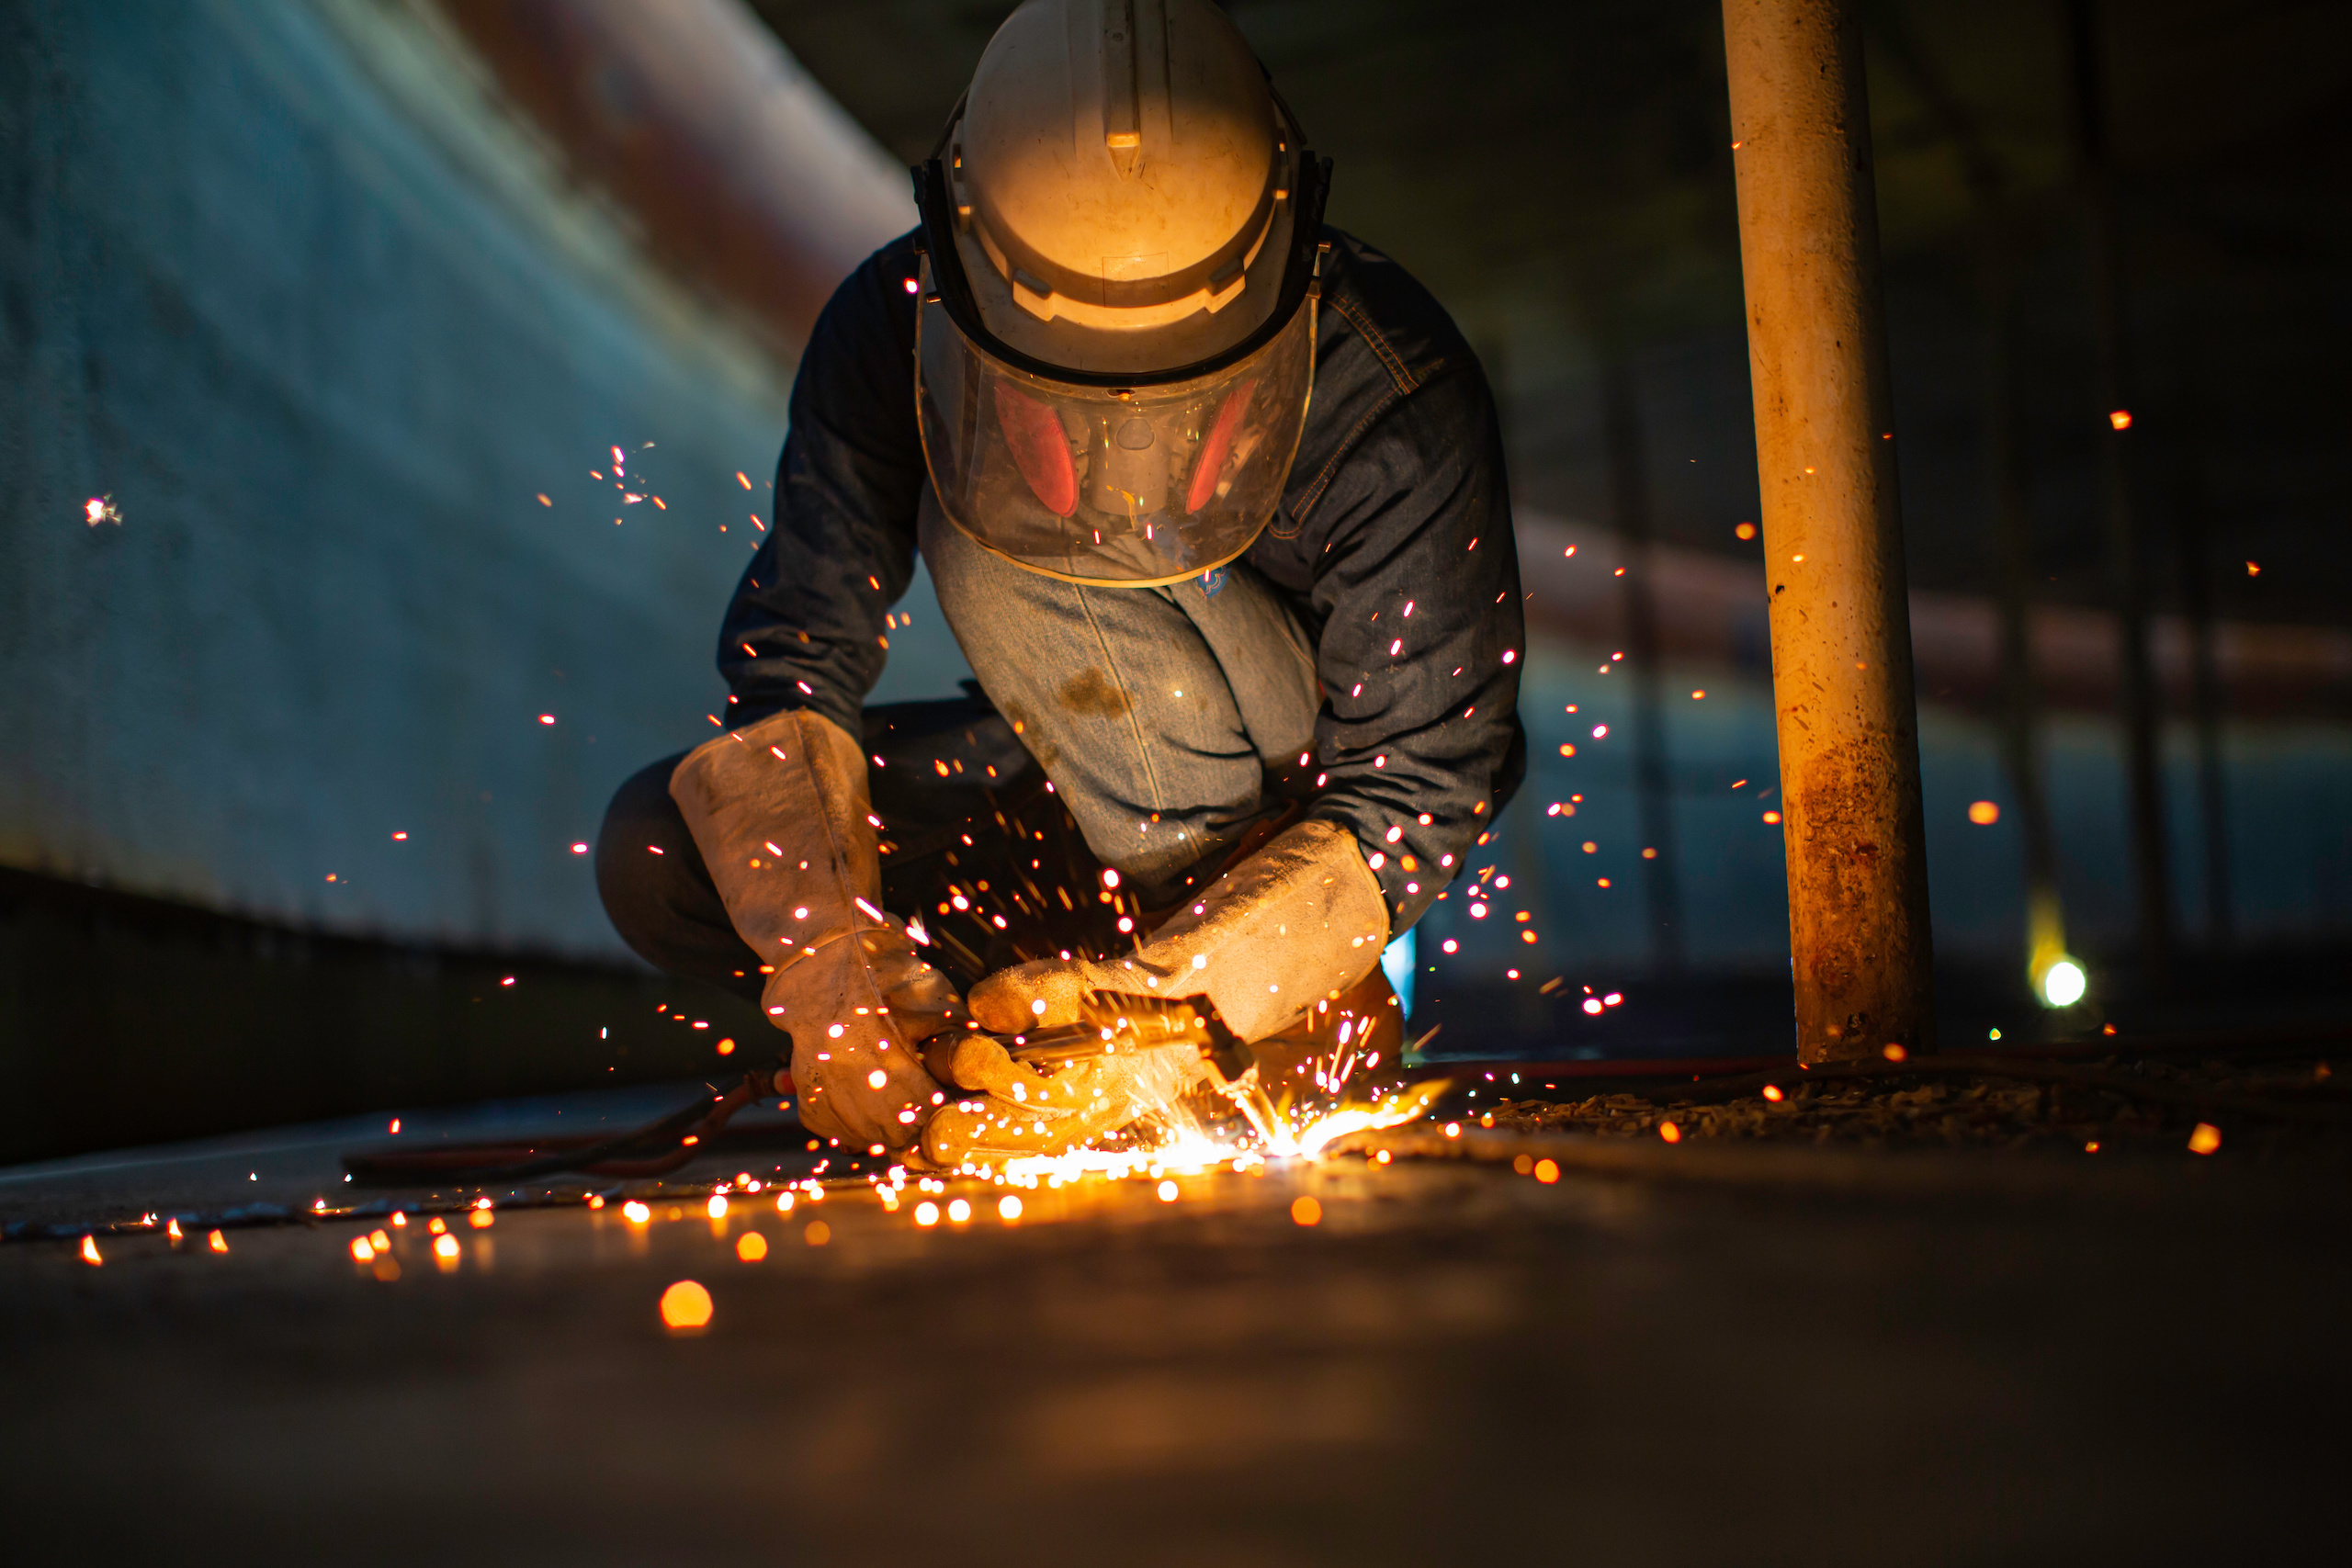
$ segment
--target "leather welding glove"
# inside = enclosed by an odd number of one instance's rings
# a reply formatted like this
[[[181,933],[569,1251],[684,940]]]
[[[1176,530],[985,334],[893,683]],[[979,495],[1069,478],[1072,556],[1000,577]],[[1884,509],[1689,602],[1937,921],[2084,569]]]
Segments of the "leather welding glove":
[[[774,970],[763,990],[767,1016],[792,1040],[791,1072],[805,1127],[855,1145],[902,1148],[913,1143],[940,1088],[922,1066],[920,1043],[948,1025],[959,1002],[951,982],[923,959],[902,921],[879,908],[880,867],[863,754],[854,739],[814,712],[784,712],[705,743],[681,761],[669,786],[739,934]]]
[[[1248,1043],[1272,1036],[1295,1022],[1317,1002],[1340,997],[1376,967],[1390,929],[1385,899],[1351,832],[1336,824],[1310,818],[1287,829],[1163,923],[1134,956],[1116,960],[1042,960],[1001,971],[974,987],[970,1014],[990,1034],[1003,1035],[1081,1021],[1086,998],[1098,993],[1207,998],[1226,1026]],[[953,1101],[934,1116],[926,1133],[925,1152],[940,1164],[965,1164],[967,1150],[993,1149],[1025,1126],[1027,1152],[1061,1153],[1110,1128],[1093,1124],[1117,1105],[1128,1080],[1148,1086],[1160,1075],[1145,1058],[1184,1055],[1191,1046],[1118,1054],[1074,1064],[1049,1077],[1020,1064],[991,1041],[974,1037],[956,1042],[946,1068],[960,1089],[983,1091],[981,1099]],[[1023,1116],[1040,1104],[1057,1111],[1065,1100],[1074,1102],[1062,1117]],[[1083,1068],[1088,1074],[1058,1090],[1053,1085]]]
[[[1106,1047],[1104,1054],[1066,1062],[1045,1073],[1015,1060],[993,1036],[970,1033],[953,1041],[950,1076],[961,1086],[984,1092],[957,1098],[942,1107],[925,1126],[922,1154],[941,1168],[994,1168],[1015,1157],[1067,1153],[1172,1105],[1204,1079],[1207,1069],[1194,1045],[1137,1047],[1130,1036]]]

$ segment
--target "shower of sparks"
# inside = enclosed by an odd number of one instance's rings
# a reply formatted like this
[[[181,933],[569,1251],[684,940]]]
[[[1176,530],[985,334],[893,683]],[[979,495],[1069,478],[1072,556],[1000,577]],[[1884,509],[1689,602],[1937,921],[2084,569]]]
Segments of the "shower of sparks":
[[[1332,1144],[1353,1134],[1400,1125],[1421,1117],[1451,1087],[1446,1080],[1433,1080],[1405,1088],[1369,1103],[1346,1103],[1313,1111],[1293,1109],[1278,1113],[1273,1123],[1230,1141],[1196,1125],[1179,1126],[1157,1145],[1135,1147],[1088,1146],[1056,1156],[1031,1156],[1012,1159],[993,1173],[974,1168],[967,1174],[992,1175],[1006,1185],[1023,1188],[1058,1187],[1090,1178],[1107,1180],[1146,1179],[1160,1184],[1163,1201],[1175,1201],[1165,1184],[1170,1177],[1204,1175],[1223,1168],[1240,1174],[1273,1159],[1320,1160]],[[1318,1069],[1318,1076],[1335,1082],[1339,1075]]]

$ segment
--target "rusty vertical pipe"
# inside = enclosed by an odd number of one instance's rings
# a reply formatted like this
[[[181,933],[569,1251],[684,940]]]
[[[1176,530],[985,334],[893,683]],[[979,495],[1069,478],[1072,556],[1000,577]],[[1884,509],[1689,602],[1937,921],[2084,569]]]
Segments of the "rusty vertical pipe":
[[[1766,555],[1799,1055],[1806,1062],[1876,1055],[1891,1044],[1916,1052],[1932,1045],[1932,964],[1911,654],[1863,61],[1858,22],[1846,0],[1723,0]]]

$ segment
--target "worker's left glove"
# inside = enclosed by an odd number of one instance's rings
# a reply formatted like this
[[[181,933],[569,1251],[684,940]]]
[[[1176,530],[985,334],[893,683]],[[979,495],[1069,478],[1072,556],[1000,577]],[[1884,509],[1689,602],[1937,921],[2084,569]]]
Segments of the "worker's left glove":
[[[704,744],[679,763],[669,786],[739,934],[773,969],[762,998],[772,1022],[789,1032],[800,1120],[810,1131],[859,1145],[910,1145],[942,1091],[922,1064],[920,1043],[952,1022],[958,999],[949,980],[923,959],[902,921],[879,908],[879,852],[867,794],[865,757],[853,738],[816,713],[780,713]]]
[[[1115,960],[1042,960],[1001,971],[973,987],[970,1014],[990,1034],[1005,1035],[1081,1021],[1090,995],[1137,995],[1171,1000],[1204,997],[1231,1032],[1249,1043],[1270,1037],[1299,1020],[1317,1003],[1338,998],[1373,970],[1386,944],[1389,924],[1385,901],[1351,832],[1336,824],[1311,818],[1285,830],[1165,921],[1133,957]],[[1161,1087],[1172,1074],[1131,1050],[1075,1064],[1048,1077],[1013,1061],[990,1041],[960,1040],[945,1067],[959,1088],[982,1092],[947,1104],[928,1124],[923,1147],[933,1160],[950,1167],[1008,1153],[1060,1153],[1118,1123],[1105,1121]]]

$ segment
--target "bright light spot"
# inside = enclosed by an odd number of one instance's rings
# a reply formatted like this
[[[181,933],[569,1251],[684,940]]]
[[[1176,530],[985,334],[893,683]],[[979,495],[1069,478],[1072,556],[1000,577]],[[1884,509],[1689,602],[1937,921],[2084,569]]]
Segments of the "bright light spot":
[[[350,1245],[350,1253],[355,1261],[360,1263],[371,1263],[375,1256],[375,1249],[369,1237],[362,1236],[354,1239]]]
[[[914,1217],[918,1225],[927,1227],[937,1224],[940,1215],[939,1206],[928,1200],[918,1205],[914,1212]]]
[[[1181,1193],[1178,1184],[1171,1179],[1160,1180],[1157,1188],[1157,1195],[1162,1202],[1171,1202],[1176,1201]]]
[[[577,855],[583,855],[588,852],[590,846],[584,842],[577,842],[571,846],[571,852]]]
[[[723,1219],[729,1211],[729,1200],[722,1194],[713,1194],[707,1201],[707,1212],[711,1219]]]
[[[970,1203],[966,1200],[959,1198],[951,1201],[947,1206],[946,1214],[951,1223],[959,1224],[967,1223],[971,1218],[972,1211]]]
[[[1766,1100],[1777,1103],[1785,1099],[1784,1093],[1777,1085],[1768,1084],[1762,1089],[1762,1096]]]
[[[1743,541],[1752,540],[1757,536],[1758,529],[1753,522],[1742,522],[1736,526],[1735,531],[1736,537]]]
[[[2062,1008],[2073,1005],[2082,999],[2087,989],[2087,976],[2078,963],[2070,958],[2061,958],[2049,966],[2042,976],[2041,989],[2045,1006]]]
[[[2000,811],[1998,804],[1990,800],[1979,800],[1970,804],[1967,809],[1967,818],[1973,825],[1988,826],[1996,824],[1999,820]]]
[[[1768,825],[1778,825],[1782,821],[1781,814],[1776,810],[1768,810],[1762,814],[1762,821]]]
[[[2209,1156],[2218,1151],[2222,1144],[2221,1131],[2211,1123],[2199,1122],[2194,1128],[2187,1145],[2190,1152],[2199,1156]]]
[[[763,1260],[768,1251],[768,1245],[763,1235],[756,1231],[747,1232],[738,1239],[736,1253],[740,1260],[746,1263],[755,1263]]]
[[[1555,1184],[1560,1178],[1560,1170],[1556,1162],[1548,1157],[1536,1161],[1532,1170],[1533,1177],[1540,1184]]]
[[[673,1332],[695,1332],[707,1326],[713,1315],[713,1302],[707,1290],[697,1282],[687,1280],[675,1282],[666,1289],[660,1299],[660,1313],[664,1326]]]
[[[2120,409],[2110,412],[2109,416],[2111,426],[2116,431],[2128,430],[2132,425],[2133,417],[2129,411]]]
[[[1607,725],[1598,725],[1592,728],[1591,735],[1594,739],[1604,739],[1608,732]]]
[[[882,1089],[888,1081],[886,1071],[878,1068],[870,1072],[867,1076],[866,1080],[870,1089]],[[839,1026],[835,1026],[835,1032],[839,1033]]]
[[[1582,1010],[1588,1014],[1597,1016],[1603,1011],[1603,1005],[1598,998],[1589,997],[1582,1001]]]
[[[997,1208],[1001,1219],[1009,1224],[1019,1221],[1023,1212],[1022,1199],[1015,1195],[1008,1194],[1000,1199]]]
[[[623,1214],[630,1223],[642,1224],[650,1220],[650,1207],[640,1201],[631,1200],[623,1204]]]
[[[1661,1139],[1669,1144],[1679,1143],[1682,1137],[1682,1132],[1678,1123],[1670,1120],[1660,1122],[1658,1129]]]
[[[1105,889],[1116,889],[1120,885],[1120,874],[1115,869],[1106,868],[1102,874],[1102,880]]]
[[[1317,1199],[1311,1195],[1301,1195],[1293,1201],[1290,1211],[1294,1222],[1298,1225],[1310,1227],[1319,1224],[1323,1216],[1322,1206]]]
[[[556,722],[556,716],[551,714],[544,714],[539,716],[539,722],[546,726],[553,726]]]
[[[436,1258],[447,1263],[454,1263],[459,1254],[459,1244],[455,1236],[445,1233],[437,1237],[432,1247]]]

